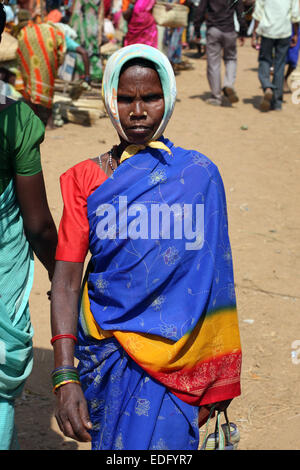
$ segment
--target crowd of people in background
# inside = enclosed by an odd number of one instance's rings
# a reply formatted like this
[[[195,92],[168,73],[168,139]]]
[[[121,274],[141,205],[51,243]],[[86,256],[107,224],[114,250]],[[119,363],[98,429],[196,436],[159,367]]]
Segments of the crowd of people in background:
[[[149,45],[166,54],[176,74],[193,67],[192,63],[184,52],[190,51],[189,57],[207,59],[207,78],[211,93],[208,104],[221,106],[225,99],[233,104],[239,100],[235,87],[237,72],[237,44],[244,45],[245,38],[249,37],[254,48],[258,50],[259,71],[258,76],[263,92],[261,111],[281,110],[283,91],[287,91],[288,78],[297,66],[300,46],[299,23],[299,0],[166,0],[167,7],[171,9],[175,3],[184,4],[188,9],[187,27],[164,27],[158,24],[153,14],[154,0],[4,0],[7,19],[5,32],[18,40],[17,59],[7,62],[0,61],[0,80],[8,84],[5,89],[8,96],[25,99],[46,126],[53,127],[52,111],[55,79],[64,66],[71,69],[71,77],[96,86],[101,83],[106,57],[120,47],[140,43]],[[225,77],[221,78],[221,64],[223,58],[225,66]]]

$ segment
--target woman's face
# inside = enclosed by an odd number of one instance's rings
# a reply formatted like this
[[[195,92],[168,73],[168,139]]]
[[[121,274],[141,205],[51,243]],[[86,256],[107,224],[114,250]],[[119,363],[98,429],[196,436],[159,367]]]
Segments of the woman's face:
[[[164,96],[159,76],[155,70],[137,65],[133,65],[124,71],[120,76],[118,88],[118,110],[121,125],[127,137],[128,142],[138,144],[145,144],[150,141],[161,122],[164,114]]]

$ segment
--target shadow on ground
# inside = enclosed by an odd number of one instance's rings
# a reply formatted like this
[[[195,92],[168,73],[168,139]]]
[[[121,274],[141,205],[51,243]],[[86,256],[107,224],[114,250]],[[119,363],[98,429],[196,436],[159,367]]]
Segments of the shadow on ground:
[[[255,109],[259,109],[260,108],[260,104],[262,100],[262,95],[257,95],[252,97],[243,99],[243,103],[246,104],[252,104],[252,105]]]
[[[50,377],[53,366],[53,355],[51,350],[34,348],[34,365],[32,373],[30,377],[27,381],[22,396],[16,400],[16,423],[18,434],[18,438],[21,450],[78,450],[78,444],[72,440],[66,440],[59,431],[55,432],[51,427],[54,418],[54,396],[52,392],[51,377]]]

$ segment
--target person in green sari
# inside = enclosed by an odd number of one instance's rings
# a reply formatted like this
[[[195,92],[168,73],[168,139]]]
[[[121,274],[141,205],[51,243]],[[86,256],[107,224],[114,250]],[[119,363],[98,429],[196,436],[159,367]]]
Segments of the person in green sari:
[[[79,44],[88,52],[90,64],[90,78],[94,81],[101,81],[103,74],[102,64],[100,54],[100,50],[104,17],[104,4],[102,4],[102,0],[74,0],[72,15],[70,21],[70,26],[76,31]],[[85,73],[84,64],[81,58],[77,56],[76,61],[76,69],[82,77]]]
[[[38,257],[47,270],[51,281],[54,269],[54,255],[57,242],[57,232],[48,206],[43,177],[39,148],[44,136],[44,126],[28,105],[20,101],[14,101],[0,95],[0,450],[9,450],[18,448],[14,419],[14,400],[21,394],[24,384],[32,369],[33,359],[33,350],[32,345],[33,329],[31,323],[28,302],[33,280],[33,252]],[[0,42],[5,23],[5,14],[2,3],[0,3]]]

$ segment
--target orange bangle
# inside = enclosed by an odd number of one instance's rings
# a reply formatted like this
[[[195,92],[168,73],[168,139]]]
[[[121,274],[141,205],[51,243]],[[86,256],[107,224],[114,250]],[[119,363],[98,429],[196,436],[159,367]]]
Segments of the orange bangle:
[[[68,338],[72,339],[76,342],[75,343],[77,342],[77,338],[74,335],[70,334],[60,334],[58,335],[57,335],[53,337],[52,337],[51,341],[51,345],[53,345],[54,342],[59,339]]]

